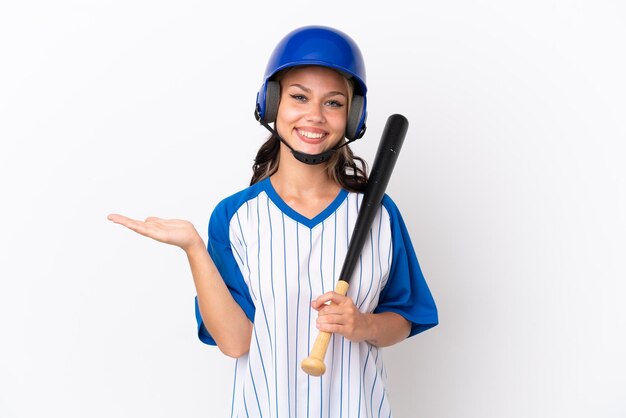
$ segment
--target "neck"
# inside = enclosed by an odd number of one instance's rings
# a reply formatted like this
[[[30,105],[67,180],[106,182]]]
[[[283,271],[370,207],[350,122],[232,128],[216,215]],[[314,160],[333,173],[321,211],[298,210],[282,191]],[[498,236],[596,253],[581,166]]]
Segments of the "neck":
[[[285,145],[281,143],[280,156],[280,162],[277,172],[272,175],[272,184],[277,191],[281,191],[291,195],[305,195],[334,193],[335,195],[339,190],[340,186],[333,181],[328,175],[326,169],[326,164],[310,165],[301,162],[296,159]]]

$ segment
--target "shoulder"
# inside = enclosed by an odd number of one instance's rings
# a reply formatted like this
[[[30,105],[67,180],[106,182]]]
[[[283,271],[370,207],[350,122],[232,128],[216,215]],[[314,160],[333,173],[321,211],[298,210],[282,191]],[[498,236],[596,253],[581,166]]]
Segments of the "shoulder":
[[[221,221],[222,221],[231,219],[237,211],[249,201],[256,198],[265,188],[264,184],[266,180],[263,180],[233,194],[221,200],[215,207],[211,216],[212,221],[215,217]]]
[[[235,216],[241,209],[246,207],[247,202],[254,199],[266,189],[265,179],[233,194],[220,201],[215,207],[210,217],[209,224],[209,237],[222,236],[228,236],[228,231],[231,225],[231,222]]]

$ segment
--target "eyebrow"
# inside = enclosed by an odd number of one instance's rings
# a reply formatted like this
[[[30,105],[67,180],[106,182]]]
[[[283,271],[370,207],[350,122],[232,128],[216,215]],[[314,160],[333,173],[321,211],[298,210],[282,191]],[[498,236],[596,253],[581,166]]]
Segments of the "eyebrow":
[[[292,84],[288,87],[296,87],[308,93],[311,93],[311,90],[308,88],[300,84],[294,83],[295,84]],[[346,97],[346,94],[342,93],[344,92],[336,91],[332,91],[326,94],[327,97],[330,96],[340,95]]]

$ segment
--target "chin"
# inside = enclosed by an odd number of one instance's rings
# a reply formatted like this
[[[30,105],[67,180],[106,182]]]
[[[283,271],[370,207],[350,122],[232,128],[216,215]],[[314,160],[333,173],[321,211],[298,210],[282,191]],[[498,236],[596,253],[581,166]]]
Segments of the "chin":
[[[314,155],[323,153],[324,152],[328,150],[330,148],[322,147],[301,146],[297,149],[297,150],[301,152]]]
[[[300,140],[296,149],[301,152],[314,155],[323,153],[331,149],[338,144],[338,141],[333,141],[332,145],[329,141],[324,141],[317,144],[313,144]]]

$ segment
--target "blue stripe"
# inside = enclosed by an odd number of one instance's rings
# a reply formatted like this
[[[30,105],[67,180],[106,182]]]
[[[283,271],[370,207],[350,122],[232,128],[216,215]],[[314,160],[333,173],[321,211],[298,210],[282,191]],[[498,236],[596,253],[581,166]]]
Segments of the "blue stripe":
[[[267,335],[270,345],[271,350],[273,353],[273,348],[266,311],[264,306],[263,297],[261,289],[261,271],[260,266],[261,262],[260,251],[261,247],[260,242],[260,223],[259,202],[259,198],[257,195],[257,232],[259,243],[257,253],[257,262],[259,294],[259,299],[260,299],[267,331]],[[264,374],[267,391],[268,400],[268,404],[271,405],[270,398],[269,384],[265,370],[264,363],[262,356],[261,355],[261,360],[263,367]],[[259,353],[263,353],[262,352],[259,346]],[[258,344],[258,336],[257,339],[257,346]]]
[[[393,240],[390,240],[388,258],[387,263],[388,261],[387,267],[387,269],[390,273],[390,269],[392,260],[392,256]],[[387,282],[389,279],[389,275],[387,275]]]
[[[297,391],[298,383],[297,373],[298,367],[298,351],[299,343],[298,345],[299,330],[300,294],[301,296],[300,283],[300,262],[299,239],[299,225],[296,221],[296,234],[297,252],[297,256],[296,260],[298,260],[297,266],[298,274],[298,279],[297,284],[298,294],[296,316],[296,334],[295,345],[296,349],[295,358],[295,365],[294,369],[296,374],[296,378],[294,379],[295,385],[294,390],[295,411],[297,417],[298,411],[297,407],[298,403],[298,389]]]
[[[366,342],[368,351],[363,368],[362,378],[363,382],[365,379],[365,375],[367,368],[367,366],[371,352],[371,346],[368,342],[367,344]],[[361,414],[360,412],[361,404],[361,390],[359,393],[359,411],[358,415],[360,418]]]
[[[254,295],[253,287],[251,283],[251,270],[249,264],[249,258],[247,242],[246,242],[245,238],[240,221],[238,210],[236,213],[237,219],[239,226],[240,234],[241,234],[245,249],[246,262],[245,263],[246,266],[248,271],[248,277],[249,289],[254,299],[257,299],[255,293]],[[248,213],[249,207],[248,202],[246,202],[246,209]]]
[[[273,346],[266,312],[265,308],[262,294],[261,279],[261,268],[260,270],[261,259],[260,255],[261,249],[260,225],[261,223],[260,219],[259,206],[259,199],[257,195],[257,237],[258,241],[257,256],[257,274],[259,293],[259,299],[261,302],[262,309],[267,330],[267,334],[272,352],[273,352]]]
[[[324,286],[323,262],[323,250],[325,222],[322,223],[321,239],[320,262],[319,267],[320,265],[320,278],[322,290],[322,294],[325,293]],[[320,376],[320,418],[322,418],[323,412],[323,387],[324,383],[323,376]]]
[[[346,203],[346,253],[349,246],[350,237],[349,228],[350,221],[349,223],[349,206],[350,200],[348,199]],[[345,280],[349,280],[349,278],[341,278],[339,279]]]
[[[385,375],[385,380],[387,380],[388,379],[387,372],[385,368],[384,362],[381,362],[381,376]],[[383,386],[383,397],[386,397],[387,389],[387,388],[384,384]],[[390,411],[390,406],[387,402],[387,407]],[[380,417],[380,413],[379,411],[379,415]],[[382,404],[382,399],[381,402]]]
[[[378,294],[380,295],[381,289],[382,291],[383,273],[381,255],[381,242],[380,238],[381,234],[382,216],[382,209],[379,213],[378,237],[377,246],[377,250],[379,266],[379,273]]]
[[[329,418],[330,418],[331,409],[332,393],[332,387],[334,371],[335,347],[335,334],[333,333],[331,338],[332,352],[330,372],[329,389],[328,414]],[[333,249],[333,274],[332,276],[333,280],[336,280],[336,260],[337,238],[337,213],[335,210],[334,217],[334,226]]]
[[[231,248],[239,260],[242,265],[244,265],[243,257],[241,256],[234,246],[231,245]]]
[[[259,400],[259,396],[256,389],[256,383],[254,383],[254,376],[252,373],[252,367],[250,363],[252,359],[248,355],[248,370],[250,373],[250,380],[252,380],[252,387],[254,390],[254,395],[256,399],[256,403],[258,408],[259,408],[259,416],[264,415],[261,411],[261,403]],[[248,408],[246,404],[246,396],[245,391],[244,389],[243,399],[244,405],[246,408],[246,414],[248,414]],[[261,359],[261,363],[263,361],[262,357]],[[264,367],[263,372],[265,372],[265,368]],[[258,341],[257,339],[257,343],[258,345]]]
[[[341,365],[340,388],[340,412],[339,416],[342,417],[343,415],[343,383],[344,355],[344,348],[345,338],[342,337],[342,349],[341,358],[342,356]]]
[[[344,358],[344,348],[345,338],[342,338],[341,364],[340,385],[340,418],[343,413],[343,380]],[[349,245],[350,236],[349,231],[349,205],[350,201],[348,198],[346,201],[346,250]],[[348,281],[351,278],[340,278],[340,279]]]
[[[276,299],[275,295],[274,286],[273,252],[273,233],[271,216],[270,209],[269,199],[267,199],[267,206],[268,218],[270,233],[270,276],[272,293],[274,321],[274,331],[273,336],[276,341]],[[275,399],[276,403],[275,407],[276,411],[276,416],[279,416],[278,410],[278,406],[277,367],[277,347],[273,350],[274,354],[274,362],[273,366],[274,370],[275,386]]]
[[[310,273],[310,269],[312,249],[312,231],[313,230],[309,229],[309,233],[310,237],[309,242],[309,253],[307,265],[307,274],[310,292],[309,303],[312,301],[312,287]],[[313,309],[308,309],[308,334],[307,353],[310,353],[311,337],[311,310]],[[307,375],[307,417],[309,417],[310,407],[310,375]]]
[[[359,255],[359,284],[354,302],[356,306],[357,302],[358,304],[358,299],[359,299],[362,282],[362,271],[363,273],[362,264],[362,255]],[[360,310],[360,306],[358,306],[359,311]]]
[[[335,211],[334,218],[334,228],[333,249],[333,277],[332,275],[333,280],[336,280],[336,258],[337,238],[337,215]]]
[[[243,393],[244,409],[245,407],[246,417],[250,418],[249,417],[249,412],[247,407],[247,403],[245,397],[245,387],[244,385]]]
[[[236,387],[239,358],[236,359],[235,368],[234,379],[232,395],[231,406],[231,418],[233,417],[234,411],[235,390]]]
[[[283,256],[284,268],[285,295],[286,313],[286,342],[287,366],[290,362],[289,357],[290,346],[289,348],[289,310],[288,293],[287,289],[288,285],[287,280],[287,269],[286,265],[287,261],[286,248],[285,218],[284,213],[281,212],[282,216],[283,236],[283,246],[284,252]],[[287,367],[288,380],[287,378],[288,390],[287,392],[288,396],[288,413],[291,417],[291,406],[290,397],[291,393],[290,384],[291,383],[290,376],[290,367]]]
[[[351,390],[350,391],[351,384],[351,361],[352,345],[352,341],[349,341],[348,348],[348,397],[347,401],[348,407],[347,412],[347,416],[350,416],[350,408],[351,404],[350,400]]]
[[[371,268],[371,272],[370,285],[361,305],[366,301],[371,291],[372,285],[373,285],[374,275],[374,271],[373,244],[373,240],[372,231],[370,228],[370,234],[371,254],[372,254],[371,259],[372,264]],[[361,306],[359,306],[360,310]]]
[[[259,412],[259,416],[262,416],[262,410],[261,412],[260,402],[258,396],[254,379],[251,368],[249,368],[249,372],[253,386],[254,391],[256,399]]]
[[[243,399],[244,407],[246,413],[246,417],[249,417],[249,414],[247,406],[246,397],[246,383],[245,374],[243,378],[242,391],[241,395]],[[249,361],[247,367],[250,368]]]
[[[322,223],[321,239],[320,260],[320,273],[322,290],[322,294],[325,293],[324,286],[323,264],[324,235],[324,231],[325,223],[326,222]]]
[[[381,380],[383,375],[385,376],[385,379],[387,379],[387,373],[385,367],[384,362],[381,362],[381,370],[380,374],[381,376]],[[382,407],[383,400],[386,396],[387,392],[387,389],[385,385],[383,385],[383,396],[381,400],[381,405]],[[389,410],[390,412],[390,406],[388,402],[387,403],[387,407]],[[380,406],[379,409],[379,418],[381,414]]]
[[[264,364],[264,361],[262,356],[262,352],[260,348],[260,344],[258,339],[258,335],[256,331],[256,327],[253,326],[254,334],[258,352],[262,367],[264,377],[265,381],[268,399],[268,408],[269,406],[269,386],[266,371]],[[251,360],[250,356],[249,355],[248,367],[251,373],[252,368],[250,364]],[[257,403],[258,401],[258,396],[256,390],[256,386],[254,385],[254,381],[253,379],[253,383],[255,390],[255,394],[257,397]],[[260,403],[259,405],[259,410],[260,408]]]
[[[353,302],[360,310],[360,306],[357,305],[359,300],[362,283],[362,254],[359,254],[359,285],[356,294],[356,296]],[[360,201],[359,202],[359,198],[357,195],[357,216],[358,216]]]
[[[374,382],[373,383],[371,392],[370,397],[370,411],[373,411],[373,395],[376,384],[376,383],[378,376],[378,358],[380,350],[377,349],[376,357],[374,361],[375,369],[376,370]]]
[[[361,417],[360,416],[361,406],[361,396],[363,388],[363,380],[362,375],[363,374],[359,373],[359,390],[358,411],[357,416]],[[361,356],[361,352],[359,349],[359,359]]]
[[[335,345],[335,334],[333,333],[331,337],[331,339],[330,343],[332,346],[332,352],[331,361],[330,372],[329,377],[330,375],[328,386],[329,386],[328,393],[329,391],[328,410],[328,414],[329,418],[330,418],[330,409],[332,402],[332,389],[331,391],[333,381],[334,371],[334,367]]]
[[[385,365],[383,362],[382,364],[381,377],[384,373],[385,379],[388,379],[387,371],[385,367]]]
[[[381,399],[380,406],[379,404],[378,417],[380,418],[381,416],[381,411],[384,399],[386,394],[385,391],[383,391],[383,395]]]
[[[322,418],[323,414],[323,376],[324,375],[320,376],[320,409],[319,407],[320,414],[320,418]]]

